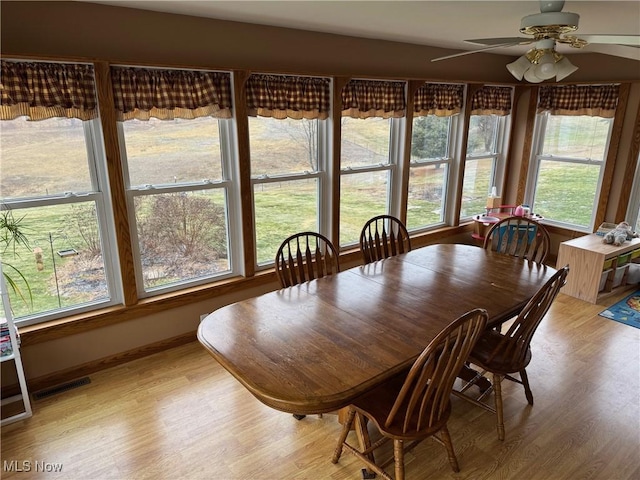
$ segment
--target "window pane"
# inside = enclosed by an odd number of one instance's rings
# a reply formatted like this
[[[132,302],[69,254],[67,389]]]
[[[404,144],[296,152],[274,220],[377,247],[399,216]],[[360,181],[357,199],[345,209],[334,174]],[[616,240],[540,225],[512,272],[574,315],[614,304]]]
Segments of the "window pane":
[[[303,180],[272,183],[262,183],[254,185],[254,198],[256,225],[257,260],[259,264],[273,262],[278,249],[283,240],[295,233],[303,231],[318,231],[318,180],[313,178]]]
[[[11,121],[0,121],[0,129],[2,166],[0,170],[0,188],[3,197],[8,198],[41,196],[61,194],[65,192],[86,192],[93,191],[88,164],[87,150],[82,121],[76,119],[56,118],[38,121],[27,121],[25,116]]]
[[[549,115],[547,121],[542,154],[574,158],[586,158],[594,160],[604,160],[606,152],[609,131],[612,120],[599,117]]]
[[[424,166],[410,168],[410,171],[407,212],[407,229],[416,229],[443,222],[445,191],[445,187],[448,176],[448,164],[430,164]]]
[[[2,257],[4,272],[16,281],[20,294],[8,287],[15,318],[51,312],[61,309],[80,306],[90,302],[108,301],[110,296],[106,278],[95,205],[93,201],[79,203],[19,209],[13,209],[11,213],[15,219],[21,219],[21,229],[26,236],[30,247],[17,246],[15,256],[12,250],[4,251]],[[17,272],[5,264],[10,264],[21,272],[27,280],[31,291],[32,303],[29,297],[29,290]]]
[[[389,164],[391,119],[374,118],[358,119],[343,116],[342,121],[341,160],[341,168],[352,168],[370,165]]]
[[[486,159],[481,159],[467,160],[465,164],[465,168],[460,217],[465,218],[485,211],[487,197],[490,191],[490,185],[494,160],[491,158]]]
[[[534,208],[536,213],[555,221],[586,227],[590,226],[595,204],[595,197],[598,186],[598,181],[601,167],[596,165],[575,164],[564,162],[542,160],[540,166]]]
[[[499,117],[495,115],[472,115],[470,119],[468,140],[467,151],[467,155],[483,155],[496,153],[496,143],[498,127]]]
[[[444,158],[448,156],[448,148],[451,117],[439,117],[432,115],[427,116],[417,117],[413,120],[411,151],[411,161],[418,161],[423,159]]]
[[[260,117],[249,117],[249,125],[251,157],[251,176],[286,174],[293,173],[314,172],[318,170],[318,120],[298,119],[279,119]]]
[[[358,243],[361,230],[367,220],[374,216],[388,213],[388,186],[390,178],[390,172],[386,170],[379,172],[372,172],[352,174],[342,174],[341,179],[340,222],[340,245]]]
[[[152,195],[136,196],[134,202],[140,253],[145,289],[221,274],[229,270],[226,200],[223,188],[204,191],[156,194]]]
[[[153,117],[147,121],[129,120],[122,123],[125,138],[127,162],[131,186],[151,184],[164,184],[198,182],[207,179],[213,181],[223,179],[218,120],[210,116],[194,119],[159,120]]]

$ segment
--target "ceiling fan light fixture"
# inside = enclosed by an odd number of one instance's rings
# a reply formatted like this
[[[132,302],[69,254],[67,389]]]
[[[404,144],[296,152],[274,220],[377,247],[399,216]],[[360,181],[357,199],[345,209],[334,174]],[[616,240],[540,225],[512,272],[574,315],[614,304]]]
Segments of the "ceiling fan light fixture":
[[[546,51],[540,58],[534,68],[534,72],[536,77],[545,80],[553,78],[556,74],[556,64],[555,58],[552,51]]]
[[[556,69],[556,81],[560,81],[573,73],[579,69],[570,62],[567,58],[563,56],[555,65]]]
[[[539,83],[543,81],[544,79],[537,77],[535,73],[535,68],[532,66],[531,68],[527,69],[525,73],[524,74],[524,79],[529,82],[532,83]]]
[[[529,59],[528,59],[526,55],[523,55],[513,62],[506,65],[507,70],[518,80],[522,80],[525,72],[531,67],[531,63]]]

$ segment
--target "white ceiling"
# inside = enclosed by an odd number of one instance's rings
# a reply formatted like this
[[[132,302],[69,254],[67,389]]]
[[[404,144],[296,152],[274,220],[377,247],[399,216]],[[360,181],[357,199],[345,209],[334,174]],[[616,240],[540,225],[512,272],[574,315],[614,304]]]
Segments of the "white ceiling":
[[[186,1],[142,0],[138,1],[120,0],[94,2],[90,3],[97,3],[258,24],[293,28],[330,33],[419,44],[458,50],[471,50],[482,48],[462,41],[468,39],[522,36],[519,31],[521,17],[540,12],[540,3],[536,1],[437,1],[433,0],[413,1],[398,0],[392,1],[358,0],[342,1],[328,0],[280,1],[267,0],[257,1]],[[580,14],[580,25],[576,34],[611,34],[640,35],[640,0],[620,1],[566,1],[563,11]],[[622,47],[592,44],[581,50],[559,45],[557,50],[563,53],[596,52],[627,56],[640,60],[640,48]],[[531,46],[519,46],[494,50],[486,53],[517,55],[524,53]]]

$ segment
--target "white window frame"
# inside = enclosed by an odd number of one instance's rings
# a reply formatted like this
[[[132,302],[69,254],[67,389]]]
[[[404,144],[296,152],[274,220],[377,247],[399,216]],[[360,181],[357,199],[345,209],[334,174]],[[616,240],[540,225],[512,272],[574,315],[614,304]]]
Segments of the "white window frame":
[[[584,226],[558,221],[551,218],[545,218],[545,223],[551,225],[586,233],[592,233],[595,229],[595,219],[602,187],[603,180],[613,127],[613,121],[610,122],[609,130],[604,151],[604,157],[601,161],[584,158],[563,157],[551,155],[543,155],[541,152],[544,145],[544,138],[548,120],[551,115],[549,112],[541,112],[536,115],[533,138],[533,146],[531,155],[530,164],[525,192],[525,203],[531,206],[532,211],[536,211],[535,202],[535,197],[540,167],[543,160],[562,162],[573,164],[594,165],[600,165],[600,170],[595,195],[595,199],[592,210],[589,225]]]
[[[626,215],[626,220],[636,232],[640,233],[640,227],[636,231],[636,226],[640,220],[640,154],[639,152],[636,170],[634,176],[633,185]]]
[[[370,165],[359,167],[351,167],[351,166],[340,168],[340,178],[353,174],[385,172],[389,172],[389,180],[386,193],[388,198],[387,207],[387,214],[399,217],[401,208],[401,186],[402,176],[400,172],[400,167],[404,154],[404,136],[406,128],[406,117],[400,118],[390,118],[389,141],[389,158],[386,164],[380,163],[376,165]],[[349,249],[358,243],[358,239],[354,242],[340,245],[340,249]]]
[[[93,301],[76,306],[63,307],[53,311],[25,316],[15,319],[16,325],[23,326],[35,324],[68,316],[74,314],[79,314],[122,303],[123,299],[121,278],[114,273],[119,271],[119,261],[117,253],[115,229],[111,204],[105,152],[101,134],[101,126],[99,118],[82,122],[92,191],[65,192],[53,195],[47,195],[13,199],[3,199],[3,204],[12,210],[53,206],[91,201],[95,201],[96,209],[96,216],[100,233],[101,251],[109,299]]]
[[[478,155],[469,155],[465,154],[464,162],[466,170],[467,162],[477,160],[492,159],[492,170],[487,196],[491,194],[492,187],[496,187],[499,196],[502,195],[501,188],[503,184],[506,165],[506,158],[509,148],[510,133],[512,125],[511,113],[510,115],[498,116],[498,121],[495,142],[496,151],[490,154]],[[459,222],[471,220],[473,216],[485,212],[479,212],[463,217],[460,212],[456,212],[459,216]],[[462,195],[462,190],[454,193]],[[462,114],[460,120],[464,120]]]
[[[409,163],[409,169],[423,167],[428,165],[441,164],[446,165],[447,171],[447,177],[444,182],[443,187],[443,204],[442,221],[431,225],[414,228],[408,228],[410,233],[424,232],[441,227],[448,224],[452,224],[453,211],[455,204],[457,184],[456,179],[457,165],[456,167],[455,162],[458,140],[458,132],[460,129],[460,122],[463,117],[460,113],[449,117],[449,127],[446,156],[442,157],[417,160],[411,160]]]
[[[236,127],[234,119],[218,119],[222,172],[222,180],[215,181],[207,180],[196,182],[186,182],[175,184],[165,184],[134,186],[130,186],[123,122],[117,122],[118,139],[120,147],[122,167],[126,193],[134,266],[138,298],[144,298],[151,297],[184,289],[188,287],[201,285],[243,274],[245,269],[241,260],[242,242],[242,223],[240,215],[240,197],[238,183],[238,173],[239,163],[237,155]],[[210,275],[145,289],[141,259],[139,238],[137,232],[137,225],[135,217],[135,198],[148,195],[215,190],[224,190],[226,202],[225,209],[229,270],[223,273]]]

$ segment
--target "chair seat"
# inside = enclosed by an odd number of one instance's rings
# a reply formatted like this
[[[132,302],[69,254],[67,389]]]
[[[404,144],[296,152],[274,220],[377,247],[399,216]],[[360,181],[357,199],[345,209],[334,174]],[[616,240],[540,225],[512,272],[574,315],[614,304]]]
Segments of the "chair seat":
[[[504,349],[498,350],[497,348],[504,337],[500,332],[493,330],[487,330],[478,341],[470,356],[470,362],[482,368],[498,374],[503,375],[519,372],[526,368],[532,358],[530,346],[526,345],[526,351],[522,362],[514,362],[513,355],[507,355]]]
[[[406,372],[388,381],[356,400],[352,405],[357,411],[373,421],[379,430],[388,437],[410,441],[427,438],[440,430],[447,423],[452,408],[449,401],[441,418],[430,427],[417,430],[419,409],[410,417],[408,431],[402,431],[406,413],[406,403],[394,418],[393,422],[389,426],[385,426],[386,420],[392,408],[405,381]],[[429,410],[431,406],[425,406]]]

